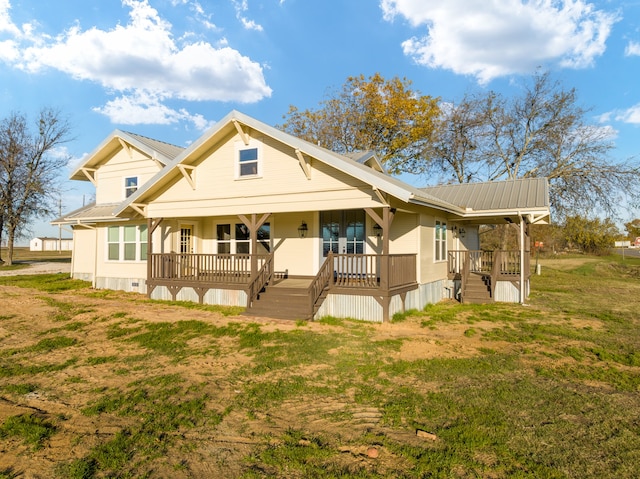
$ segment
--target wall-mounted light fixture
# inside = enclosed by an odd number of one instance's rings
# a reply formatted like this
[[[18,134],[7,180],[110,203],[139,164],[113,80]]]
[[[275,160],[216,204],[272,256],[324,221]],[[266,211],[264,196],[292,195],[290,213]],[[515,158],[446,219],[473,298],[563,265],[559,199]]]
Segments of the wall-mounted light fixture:
[[[373,227],[373,231],[375,235],[379,238],[382,236],[382,228],[379,224],[375,223]]]
[[[459,236],[460,238],[464,238],[466,234],[466,233],[465,229],[461,227],[459,230]]]
[[[306,238],[308,232],[308,228],[306,222],[303,220],[301,224],[298,228],[298,233],[300,238]]]

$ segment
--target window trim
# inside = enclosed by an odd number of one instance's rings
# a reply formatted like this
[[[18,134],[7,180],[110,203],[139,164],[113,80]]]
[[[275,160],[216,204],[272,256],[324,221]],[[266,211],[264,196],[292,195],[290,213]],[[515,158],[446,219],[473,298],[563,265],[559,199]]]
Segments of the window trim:
[[[142,263],[147,261],[148,229],[147,225],[143,224],[132,225],[131,223],[126,225],[116,225],[108,226],[106,230],[106,242],[105,261],[109,263],[125,263],[129,264],[136,263]],[[135,241],[125,241],[125,228],[135,227]],[[135,259],[125,259],[126,245],[135,245]],[[117,245],[117,258],[111,259],[111,245]],[[115,229],[117,230],[117,240],[112,241],[109,233]]]
[[[436,219],[434,229],[434,262],[443,262],[447,261],[448,250],[447,225],[447,221],[442,219]],[[439,236],[439,232],[444,233]]]
[[[234,161],[234,180],[240,180],[261,178],[263,174],[263,163],[262,142],[252,139],[251,139],[248,144],[241,142],[235,142]],[[242,175],[241,172],[241,167],[240,156],[242,151],[252,150],[256,149],[256,174]]]
[[[139,187],[139,178],[136,174],[135,176],[128,176],[124,178],[124,198],[126,199],[128,198],[136,192]],[[132,180],[135,179],[135,186],[128,186],[127,183],[128,180]]]
[[[215,246],[214,247],[215,254],[254,254],[251,250],[251,242],[250,235],[245,239],[237,239],[237,226],[246,226],[242,223],[227,222],[229,223],[214,223],[216,234]],[[268,247],[267,253],[256,253],[259,254],[266,254],[273,250],[272,235],[271,222],[266,222],[259,229],[258,234],[259,236],[261,230],[263,233],[268,231],[268,237],[262,240],[258,237],[258,249],[265,248],[265,243]],[[228,240],[220,240],[218,237],[218,228],[228,226],[230,231]],[[221,244],[228,245],[229,253],[219,253],[219,247]],[[238,245],[245,245],[249,252],[250,253],[238,253]],[[268,225],[268,229],[264,227]]]

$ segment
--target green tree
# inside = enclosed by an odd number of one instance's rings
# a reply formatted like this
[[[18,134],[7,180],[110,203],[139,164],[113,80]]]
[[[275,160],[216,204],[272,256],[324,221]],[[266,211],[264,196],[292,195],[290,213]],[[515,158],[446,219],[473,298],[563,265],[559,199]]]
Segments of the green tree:
[[[585,253],[592,254],[606,254],[613,247],[616,240],[620,237],[620,232],[611,219],[589,218],[580,215],[572,216],[566,218],[563,228],[565,241],[569,247],[576,248]]]
[[[635,238],[640,237],[640,219],[635,219],[631,221],[624,224],[624,226],[627,232],[628,238],[633,242]]]
[[[349,77],[340,91],[334,91],[321,102],[319,109],[302,111],[291,105],[281,129],[305,140],[340,153],[373,150],[381,155],[381,160],[390,173],[410,172],[416,173],[425,172],[424,153],[434,134],[435,121],[439,114],[438,100],[413,90],[409,80],[396,78],[386,80],[378,73],[367,79],[363,76]]]
[[[0,122],[0,221],[7,235],[8,256],[7,263],[12,264],[14,242],[25,230],[32,219],[53,214],[55,201],[58,196],[57,183],[61,169],[65,167],[69,160],[67,156],[58,154],[58,148],[69,141],[70,127],[57,110],[46,108],[40,111],[34,128],[30,129],[26,116],[20,113],[12,113]]]

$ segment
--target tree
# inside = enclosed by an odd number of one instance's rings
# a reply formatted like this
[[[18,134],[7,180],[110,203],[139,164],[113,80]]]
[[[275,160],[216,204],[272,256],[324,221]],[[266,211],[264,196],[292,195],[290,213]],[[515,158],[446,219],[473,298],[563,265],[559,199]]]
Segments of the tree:
[[[565,239],[569,247],[574,247],[579,248],[582,252],[590,254],[607,254],[613,246],[620,233],[614,223],[609,219],[602,220],[598,218],[589,218],[578,215],[566,217],[563,229]]]
[[[318,110],[300,110],[292,105],[285,117],[285,124],[278,126],[285,131],[313,143],[340,153],[350,153],[356,151],[374,150],[381,155],[381,160],[391,173],[410,172],[415,173],[424,171],[423,154],[433,136],[436,118],[439,114],[438,100],[429,96],[425,96],[411,89],[411,81],[395,77],[388,81],[377,73],[367,80],[363,75],[348,78],[342,89],[327,96]]]
[[[628,239],[629,239],[633,242],[635,238],[640,237],[640,219],[635,219],[631,221],[624,224],[626,230],[628,235]]]
[[[443,110],[435,140],[425,154],[425,161],[431,168],[459,182],[486,181],[543,176],[549,178],[551,206],[557,217],[597,210],[614,215],[622,194],[637,201],[640,182],[640,168],[629,161],[613,161],[609,155],[614,146],[608,129],[588,123],[587,118],[588,110],[579,105],[576,89],[566,89],[546,73],[536,73],[524,88],[522,94],[513,98],[507,98],[497,92],[466,94],[460,103],[447,105]]]
[[[49,215],[53,213],[54,202],[57,196],[56,182],[61,169],[66,166],[69,157],[58,155],[56,149],[69,141],[70,126],[57,110],[46,108],[40,111],[34,130],[30,129],[26,117],[20,113],[13,113],[0,122],[0,222],[7,234],[8,255],[7,263],[12,264],[14,242],[24,230],[32,219]]]

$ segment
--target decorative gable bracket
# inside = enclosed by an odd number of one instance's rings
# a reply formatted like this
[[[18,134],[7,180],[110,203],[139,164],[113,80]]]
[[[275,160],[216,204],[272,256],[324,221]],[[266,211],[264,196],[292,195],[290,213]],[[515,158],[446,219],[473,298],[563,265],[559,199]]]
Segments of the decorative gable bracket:
[[[195,181],[195,167],[193,166],[178,164],[178,168],[183,176],[187,181],[193,190],[197,189],[196,188]]]
[[[250,141],[250,138],[248,134],[244,132],[244,131],[238,120],[234,119],[232,121],[239,135],[246,146],[248,146]]]
[[[95,178],[95,172],[98,170],[94,168],[81,168],[81,172],[85,175],[94,186],[98,186]]]
[[[311,166],[309,161],[298,148],[297,150],[296,148],[295,152],[298,159],[301,167],[307,178],[309,181],[311,178]]]
[[[147,205],[140,203],[131,203],[129,206],[142,216],[146,218],[146,211]]]

